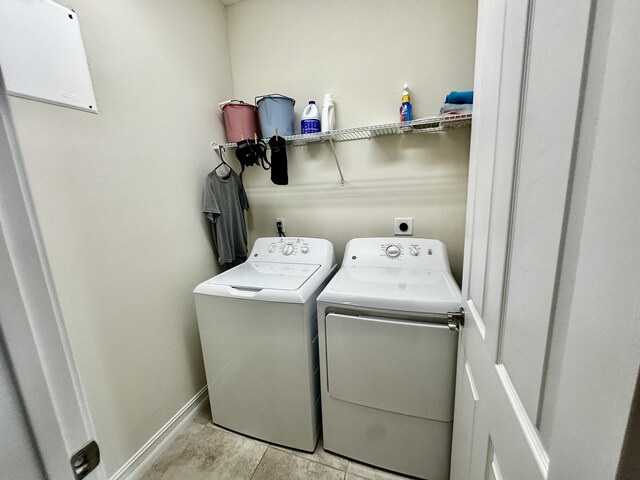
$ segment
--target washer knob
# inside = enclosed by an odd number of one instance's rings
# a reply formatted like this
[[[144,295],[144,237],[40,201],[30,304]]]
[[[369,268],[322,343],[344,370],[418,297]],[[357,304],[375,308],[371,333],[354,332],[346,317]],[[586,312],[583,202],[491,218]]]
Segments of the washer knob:
[[[309,252],[309,247],[307,246],[302,246],[301,249],[301,253],[304,254],[310,253]]]
[[[277,245],[274,244],[270,245],[268,251],[270,252],[268,253],[272,253],[275,252],[276,248],[276,246]]]
[[[292,243],[288,243],[284,245],[282,251],[283,255],[287,256],[291,255],[294,251],[294,246]]]
[[[390,258],[395,258],[399,256],[401,252],[399,247],[395,245],[391,245],[386,248],[386,255]]]
[[[410,254],[413,256],[418,256],[419,254],[420,253],[418,248],[414,246],[411,246],[410,249]]]

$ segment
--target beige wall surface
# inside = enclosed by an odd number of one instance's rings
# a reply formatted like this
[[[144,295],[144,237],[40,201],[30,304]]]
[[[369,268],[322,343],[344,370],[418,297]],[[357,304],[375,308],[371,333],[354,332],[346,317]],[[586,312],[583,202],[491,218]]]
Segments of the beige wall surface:
[[[320,107],[324,92],[333,92],[336,109],[336,129],[398,121],[403,83],[409,83],[415,118],[437,115],[447,93],[452,90],[472,90],[475,43],[476,2],[472,0],[411,0],[400,2],[381,0],[328,0],[320,2],[292,0],[248,0],[226,7],[235,97],[250,101],[257,95],[277,92],[296,98],[296,129],[302,111],[309,100],[314,99]],[[325,237],[333,242],[339,259],[349,238],[369,236],[392,236],[393,217],[414,217],[415,236],[437,238],[446,242],[454,275],[461,280],[470,129],[439,134],[384,137],[337,144],[336,148],[347,183],[341,187],[333,158],[327,144],[288,148],[289,186],[274,186],[268,173],[254,166],[243,175],[251,206],[248,218],[251,240],[276,234],[274,217],[284,216],[288,236]]]
[[[33,197],[67,328],[91,411],[107,472],[111,475],[205,384],[195,311],[191,292],[197,283],[217,272],[207,227],[200,211],[204,176],[211,169],[212,153],[208,142],[223,134],[217,103],[233,95],[224,7],[215,0],[161,1],[143,0],[131,1],[67,0],[64,4],[78,13],[100,114],[96,115],[13,97],[11,104]]]

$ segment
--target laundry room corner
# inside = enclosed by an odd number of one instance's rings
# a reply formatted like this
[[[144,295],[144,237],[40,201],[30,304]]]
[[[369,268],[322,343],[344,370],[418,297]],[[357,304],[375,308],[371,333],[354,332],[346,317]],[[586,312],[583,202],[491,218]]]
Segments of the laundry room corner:
[[[0,480],[477,480],[640,480],[640,207],[639,102],[632,94],[640,77],[639,0],[181,0],[0,0]]]
[[[477,4],[474,0],[393,2],[374,0],[309,2],[262,0],[245,0],[226,7],[235,98],[251,101],[257,96],[277,92],[295,98],[295,123],[299,125],[299,114],[310,99],[320,103],[325,93],[332,93],[335,104],[336,129],[397,122],[403,83],[410,83],[414,118],[438,115],[446,94],[452,90],[472,90],[473,83]],[[414,217],[414,237],[439,238],[447,244],[453,275],[461,281],[470,135],[469,129],[457,129],[434,135],[392,135],[335,144],[345,181],[343,187],[328,143],[288,148],[289,186],[274,185],[262,169],[248,169],[243,177],[251,205],[247,218],[250,240],[275,235],[275,217],[286,218],[287,235],[326,238],[336,245],[336,257],[340,259],[350,238],[392,235],[394,217]]]
[[[218,1],[156,2],[152,1],[114,2],[64,0],[60,2],[78,15],[98,110],[98,115],[12,96],[10,103],[35,208],[61,308],[100,447],[102,461],[110,477],[204,388],[205,378],[192,291],[196,283],[220,271],[211,249],[210,231],[201,213],[203,179],[211,167],[211,137],[224,135],[217,103],[233,94],[224,8]]]

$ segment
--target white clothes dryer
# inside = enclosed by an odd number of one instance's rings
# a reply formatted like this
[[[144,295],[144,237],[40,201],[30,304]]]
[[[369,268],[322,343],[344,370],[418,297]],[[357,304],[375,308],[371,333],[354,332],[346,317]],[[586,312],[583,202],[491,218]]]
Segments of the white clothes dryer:
[[[332,244],[328,240],[309,238],[275,238],[257,239],[247,261],[198,285],[194,291],[196,307],[212,413],[213,423],[234,431],[273,443],[310,452],[314,450],[320,430],[320,404],[316,299],[337,268]]]
[[[451,274],[445,245],[437,240],[393,237],[354,239],[347,244],[342,266],[318,298],[323,436],[325,449],[379,467],[430,480],[446,480],[449,474],[458,334],[447,326],[447,312],[459,312],[461,305],[460,289]]]

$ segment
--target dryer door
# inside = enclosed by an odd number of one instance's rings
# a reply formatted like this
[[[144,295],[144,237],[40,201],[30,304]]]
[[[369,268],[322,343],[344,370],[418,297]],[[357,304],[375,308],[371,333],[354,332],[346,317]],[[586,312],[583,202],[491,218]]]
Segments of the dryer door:
[[[336,399],[386,411],[446,422],[452,421],[458,332],[449,331],[448,325],[335,314],[331,313],[326,318],[327,377],[329,395]]]

